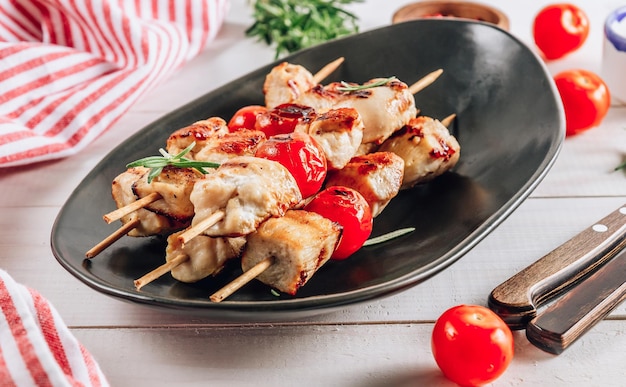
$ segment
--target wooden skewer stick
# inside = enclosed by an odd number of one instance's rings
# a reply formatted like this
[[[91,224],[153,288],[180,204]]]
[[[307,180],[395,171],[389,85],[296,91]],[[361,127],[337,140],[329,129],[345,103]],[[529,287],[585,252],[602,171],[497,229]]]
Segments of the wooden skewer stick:
[[[448,116],[444,118],[440,121],[445,127],[449,127],[453,121],[456,117],[456,115],[457,114],[453,113]]]
[[[109,224],[133,212],[145,207],[145,206],[162,198],[162,196],[158,193],[154,192],[144,197],[125,206],[119,208],[109,213],[104,215],[103,218]]]
[[[126,234],[136,227],[140,222],[138,218],[135,218],[125,224],[110,235],[86,252],[85,256],[89,259],[94,257],[112,244]]]
[[[333,72],[344,62],[345,58],[340,56],[339,58],[331,62],[326,65],[315,74],[313,76],[313,83],[317,84],[327,77]]]
[[[443,73],[443,69],[438,69],[428,74],[410,86],[409,85],[409,90],[411,94],[415,94],[419,92],[431,84]]]
[[[151,271],[140,278],[135,280],[134,283],[136,290],[140,290],[144,286],[155,280],[174,269],[176,267],[190,259],[189,256],[185,254],[180,254],[171,260]]]
[[[254,266],[214,293],[209,297],[212,302],[220,302],[235,292],[269,268],[274,262],[274,257],[268,257],[259,262]]]
[[[221,211],[217,211],[210,216],[204,219],[198,223],[190,227],[178,236],[178,239],[183,245],[195,237],[199,235],[207,229],[214,225],[224,218],[225,214],[224,211],[219,210]]]

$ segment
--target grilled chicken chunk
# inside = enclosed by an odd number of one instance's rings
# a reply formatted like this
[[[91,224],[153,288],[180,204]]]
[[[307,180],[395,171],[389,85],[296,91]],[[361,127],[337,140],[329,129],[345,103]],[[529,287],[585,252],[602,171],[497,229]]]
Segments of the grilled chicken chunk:
[[[205,142],[200,150],[198,150],[194,157],[195,160],[208,161],[220,163],[237,156],[253,156],[259,145],[266,140],[266,136],[263,131],[251,130],[240,130],[235,132],[217,135],[210,138]]]
[[[191,192],[195,183],[205,176],[192,169],[167,166],[148,184],[148,174],[145,174],[132,185],[132,189],[137,198],[141,198],[153,193],[158,193],[161,197],[161,199],[149,204],[143,208],[156,213],[174,219],[183,223],[188,224],[194,215],[194,208],[189,198]]]
[[[283,62],[273,68],[266,77],[263,88],[265,96],[266,108],[271,109],[283,103],[290,103],[298,99],[301,94],[311,89],[315,84],[313,80],[313,76],[307,69],[302,66]]]
[[[192,221],[193,226],[218,211],[222,211],[226,214],[223,219],[213,226],[204,231],[205,236],[242,236],[250,233],[255,230],[260,223],[269,217],[284,215],[285,211],[302,200],[300,191],[294,178],[286,168],[277,162],[255,157],[242,156],[232,158],[223,163],[214,173],[206,175],[204,179],[196,183],[189,198],[194,205],[196,213]]]
[[[206,142],[217,136],[224,135],[229,132],[226,121],[218,117],[212,117],[205,120],[196,122],[186,127],[177,130],[170,135],[166,143],[166,150],[172,155],[178,154],[194,142],[197,144],[194,147],[185,157],[191,159],[195,159],[195,154],[206,145]]]
[[[183,245],[178,238],[182,231],[169,235],[167,240],[168,244],[166,248],[166,261],[169,262],[180,255],[184,255],[188,257],[186,261],[178,265],[171,270],[171,275],[176,279],[182,282],[189,283],[193,283],[212,275],[215,275],[221,271],[228,260],[239,257],[242,252],[246,241],[244,237],[230,238],[224,238],[220,237],[216,238],[200,235]]]
[[[170,233],[175,230],[181,229],[187,226],[190,222],[190,218],[172,217],[143,208],[121,218],[122,223],[127,223],[138,217],[140,224],[128,233],[129,236],[139,237]],[[118,208],[120,208],[130,204],[139,198],[136,193],[134,188],[138,181],[145,181],[147,184],[147,177],[150,169],[141,167],[131,168],[117,176],[112,183],[112,196]]]
[[[326,186],[343,186],[354,189],[358,192],[365,198],[369,205],[373,216],[379,215],[393,197],[397,195],[402,184],[404,171],[404,160],[395,154],[390,152],[377,152],[364,155],[356,156],[342,169],[329,172],[326,182]]]
[[[315,213],[301,210],[290,210],[282,217],[269,219],[262,223],[255,232],[249,235],[247,244],[241,259],[242,268],[245,272],[261,261],[269,257],[273,258],[273,264],[256,278],[271,287],[288,294],[294,295],[331,256],[337,245],[342,231],[341,226]]]
[[[437,120],[424,116],[420,116],[412,120],[404,127],[382,144],[378,150],[392,152],[403,158],[405,162],[404,176],[402,188],[409,188],[417,184],[429,181],[455,166],[460,156],[460,146],[455,137],[449,133],[448,129]]]
[[[326,86],[317,85],[303,93],[293,102],[312,107],[318,112],[322,112],[332,108],[349,107],[356,109],[360,115],[364,124],[363,143],[369,143],[380,144],[394,132],[408,123],[417,113],[414,97],[410,92],[406,84],[398,80],[393,80],[382,86],[373,87],[354,91],[342,91],[344,84],[337,82],[332,83]],[[373,79],[363,84],[364,86],[380,81],[380,79]]]
[[[337,109],[331,109],[317,116],[304,131],[315,139],[326,155],[327,163],[329,169],[342,169],[356,153],[362,141],[364,127],[360,116],[356,110],[352,108],[339,108]]]

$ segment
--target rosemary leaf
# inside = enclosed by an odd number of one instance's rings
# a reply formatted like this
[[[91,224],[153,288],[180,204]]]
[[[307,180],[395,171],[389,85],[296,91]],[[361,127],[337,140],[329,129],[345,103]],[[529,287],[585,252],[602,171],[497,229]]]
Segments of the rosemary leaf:
[[[218,168],[220,164],[212,162],[191,160],[183,157],[194,148],[196,142],[194,142],[179,153],[173,156],[163,149],[159,149],[160,156],[150,156],[131,162],[126,165],[127,168],[136,167],[145,167],[151,169],[148,175],[148,183],[152,182],[154,178],[160,175],[164,167],[169,166],[180,168],[192,168],[203,174],[207,174],[208,172],[205,168]]]
[[[397,80],[396,76],[392,76],[392,77],[381,79],[375,82],[365,84],[361,85],[356,84],[352,84],[342,81],[340,87],[337,87],[337,90],[343,92],[354,92],[368,89],[378,87],[384,86],[393,81]]]
[[[365,241],[363,245],[364,247],[382,243],[399,237],[413,232],[416,228],[411,227],[407,228],[404,228],[396,230],[386,234],[381,235],[377,237],[371,238]]]

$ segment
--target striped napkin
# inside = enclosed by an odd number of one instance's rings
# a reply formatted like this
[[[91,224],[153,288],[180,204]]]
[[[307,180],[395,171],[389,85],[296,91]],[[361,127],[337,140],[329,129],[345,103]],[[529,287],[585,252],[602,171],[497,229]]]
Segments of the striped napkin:
[[[216,35],[222,24],[229,7],[229,0],[105,0],[93,1],[71,0],[0,0],[0,167],[16,166],[69,156],[78,152],[112,125],[147,91],[201,51]]]
[[[16,282],[7,272],[0,269],[0,386],[44,386],[48,387],[71,386],[108,386],[108,382],[91,354],[79,343],[66,326],[57,312],[39,293]]]

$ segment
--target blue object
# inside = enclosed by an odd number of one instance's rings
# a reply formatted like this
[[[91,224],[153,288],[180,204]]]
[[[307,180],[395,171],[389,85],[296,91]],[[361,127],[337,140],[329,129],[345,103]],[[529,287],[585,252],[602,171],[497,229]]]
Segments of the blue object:
[[[613,45],[618,51],[626,52],[626,37],[618,34],[614,29],[615,25],[622,22],[623,19],[626,18],[626,6],[614,10],[607,18],[605,24],[605,34],[607,38]]]

